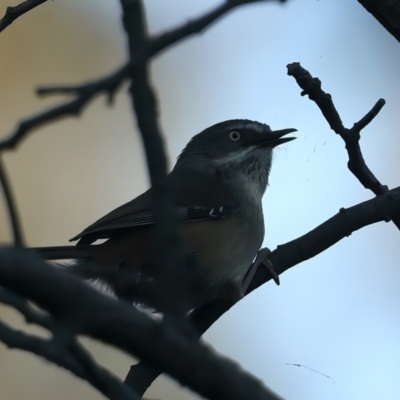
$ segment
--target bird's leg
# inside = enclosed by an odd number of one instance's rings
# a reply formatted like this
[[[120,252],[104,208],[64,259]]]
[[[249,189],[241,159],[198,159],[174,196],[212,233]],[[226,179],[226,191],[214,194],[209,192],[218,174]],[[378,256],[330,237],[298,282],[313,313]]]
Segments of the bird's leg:
[[[275,283],[278,285],[280,284],[279,277],[274,268],[271,262],[268,258],[268,255],[272,252],[267,248],[262,248],[258,253],[254,261],[246,273],[242,281],[242,291],[243,295],[247,293],[248,288],[256,272],[260,266],[266,269],[270,274]]]
[[[244,297],[244,293],[241,288],[237,285],[235,284],[229,283],[224,286],[223,291],[223,295],[220,297],[227,299],[231,304],[235,304]]]

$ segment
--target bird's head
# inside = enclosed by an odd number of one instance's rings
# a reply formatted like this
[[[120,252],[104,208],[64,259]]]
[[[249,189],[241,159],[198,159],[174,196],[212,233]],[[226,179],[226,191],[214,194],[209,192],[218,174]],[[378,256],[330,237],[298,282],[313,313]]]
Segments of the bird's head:
[[[273,148],[281,144],[296,139],[292,137],[284,137],[285,135],[296,131],[296,129],[285,129],[274,131],[267,125],[259,122],[243,119],[238,119],[221,122],[206,129],[192,138],[178,158],[176,168],[182,167],[208,171],[212,168],[227,177],[238,176],[249,181],[257,181],[263,188],[262,193],[265,189],[271,165]]]

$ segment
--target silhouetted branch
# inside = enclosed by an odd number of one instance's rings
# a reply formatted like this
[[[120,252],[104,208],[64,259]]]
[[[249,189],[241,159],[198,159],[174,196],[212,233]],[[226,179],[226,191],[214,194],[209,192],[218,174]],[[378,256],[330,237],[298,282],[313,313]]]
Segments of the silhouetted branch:
[[[146,61],[135,63],[137,55],[142,53],[146,47],[148,38],[143,8],[140,0],[121,0],[123,15],[123,25],[128,37],[128,44],[131,61],[131,67],[129,71],[131,82],[130,92],[133,108],[143,141],[152,188],[153,209],[156,221],[155,230],[158,260],[162,267],[160,277],[160,282],[162,305],[165,321],[173,319],[174,324],[182,328],[189,329],[186,314],[189,294],[184,273],[187,269],[182,244],[178,236],[179,220],[175,210],[175,196],[167,180],[167,161],[162,139],[161,129],[159,125],[158,117],[157,102],[151,85]]]
[[[46,339],[24,333],[13,328],[0,321],[0,340],[4,342],[9,348],[16,348],[30,352],[45,358],[53,363],[70,371],[82,379],[86,380],[106,396],[112,398],[130,400],[136,400],[140,398],[130,388],[125,385],[108,371],[96,363],[90,354],[79,344],[71,333],[71,326],[67,327],[62,324],[60,320],[56,320],[49,314],[34,308],[30,305],[26,299],[10,290],[0,287],[0,302],[13,307],[23,315],[28,323],[34,323],[47,329],[54,337]]]
[[[35,324],[43,327],[50,331],[54,330],[54,321],[49,314],[45,313],[34,308],[28,303],[26,299],[20,296],[12,291],[6,289],[0,286],[0,302],[8,305],[14,308],[21,313],[24,317],[26,322]]]
[[[200,33],[214,22],[227,13],[237,7],[244,5],[261,2],[278,2],[283,3],[287,0],[226,0],[225,2],[215,7],[215,8],[201,16],[182,25],[172,30],[163,33],[150,39],[148,45],[148,52],[150,55],[154,55],[183,39],[187,38],[192,35]]]
[[[4,16],[0,21],[0,32],[2,31],[18,18],[22,15],[48,0],[27,0],[22,3],[16,6],[12,7],[7,7],[6,12]]]
[[[46,124],[67,116],[78,116],[87,103],[96,96],[103,92],[107,93],[111,99],[117,89],[122,83],[126,77],[127,70],[127,66],[124,66],[111,75],[105,78],[84,84],[81,86],[75,86],[70,89],[77,97],[73,100],[62,104],[22,121],[14,132],[4,139],[0,141],[0,151],[7,149],[15,148],[19,143],[28,133],[37,128]],[[66,91],[69,89],[63,87],[44,88],[38,89],[38,94],[60,93],[61,90]]]
[[[321,253],[339,241],[365,226],[382,221],[388,222],[400,216],[400,186],[370,200],[349,208],[340,210],[337,214],[308,233],[290,242],[279,246],[269,254],[268,258],[272,263],[277,274],[281,274],[292,267]],[[190,317],[198,332],[202,334],[226,312],[235,304],[227,300],[215,300],[197,308],[192,312]],[[139,394],[143,394],[150,384],[162,373],[162,369],[148,368],[145,364],[131,369],[126,380],[130,382]],[[263,268],[258,268],[248,289],[246,295],[262,285],[272,279],[270,272]]]
[[[365,8],[369,12],[386,28],[389,33],[391,33],[400,43],[400,0],[358,0]]]
[[[18,214],[16,203],[14,197],[12,193],[11,184],[9,181],[2,158],[0,157],[0,183],[2,187],[3,192],[6,204],[12,232],[13,238],[14,246],[21,247],[23,246],[23,235],[21,225]]]
[[[379,112],[385,103],[383,99],[378,100],[373,109],[350,129],[344,127],[338,112],[332,101],[332,96],[321,89],[321,81],[317,78],[313,78],[309,72],[301,67],[300,63],[293,63],[287,65],[288,75],[293,76],[302,90],[301,95],[306,95],[317,104],[331,128],[336,133],[344,140],[349,157],[349,161],[348,166],[350,170],[364,186],[372,191],[377,195],[384,193],[387,189],[380,183],[367,166],[363,158],[359,144],[360,136],[360,132]]]
[[[359,143],[361,135],[360,134],[361,130],[373,120],[385,104],[383,99],[378,100],[374,106],[361,120],[357,122],[349,129],[344,127],[340,117],[333,103],[331,95],[323,91],[321,87],[321,81],[317,78],[312,77],[308,71],[301,67],[300,63],[292,63],[287,66],[288,70],[288,75],[293,76],[298,84],[303,90],[301,93],[302,96],[306,95],[317,104],[331,128],[334,131],[341,136],[345,143],[349,158],[348,165],[349,170],[353,173],[363,186],[377,195],[383,194],[388,190],[387,186],[382,185],[365,163]],[[394,219],[393,222],[400,230],[400,219]]]
[[[83,369],[86,375],[85,379],[95,387],[107,397],[110,398],[132,400],[139,400],[141,397],[131,388],[121,382],[119,378],[110,373],[108,370],[97,364],[89,352],[75,340],[72,340],[68,347],[69,351],[78,362]]]
[[[214,400],[248,400],[275,400],[280,399],[264,386],[261,382],[242,370],[234,363],[216,354],[196,340],[192,339],[180,331],[172,331],[130,305],[116,300],[105,295],[76,278],[57,269],[33,257],[33,252],[3,248],[0,252],[0,285],[12,290],[37,304],[56,319],[62,331],[56,333],[64,336],[63,342],[68,343],[69,335],[88,335],[117,347],[149,363],[162,369],[203,396]],[[64,346],[60,351],[66,351]],[[24,345],[23,339],[20,345]]]

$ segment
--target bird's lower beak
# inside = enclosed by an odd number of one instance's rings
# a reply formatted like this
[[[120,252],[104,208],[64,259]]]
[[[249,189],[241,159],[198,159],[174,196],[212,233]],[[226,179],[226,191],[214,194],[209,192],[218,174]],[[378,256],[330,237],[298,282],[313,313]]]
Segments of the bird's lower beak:
[[[254,143],[257,147],[273,147],[290,141],[296,139],[295,137],[282,137],[290,133],[297,132],[297,130],[292,128],[287,128],[289,129],[285,129],[273,131],[263,134],[264,137],[261,140]]]

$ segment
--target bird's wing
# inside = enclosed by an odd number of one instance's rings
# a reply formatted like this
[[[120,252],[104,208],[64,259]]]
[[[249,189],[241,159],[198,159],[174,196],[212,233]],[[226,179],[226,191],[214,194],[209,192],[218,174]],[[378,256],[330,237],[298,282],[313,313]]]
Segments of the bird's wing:
[[[198,180],[190,180],[183,190],[176,190],[178,199],[176,210],[181,222],[195,222],[225,218],[236,213],[239,209],[231,200],[225,189],[219,184],[215,184],[209,181],[203,183]],[[78,245],[88,245],[99,239],[109,238],[124,229],[129,228],[154,224],[155,220],[152,205],[150,189],[136,198],[112,211],[88,227],[79,234],[73,237],[70,241],[74,241],[80,239]],[[171,183],[178,188],[181,185],[176,185],[176,179],[170,179]],[[212,192],[208,195],[204,196],[205,192],[205,187]]]

